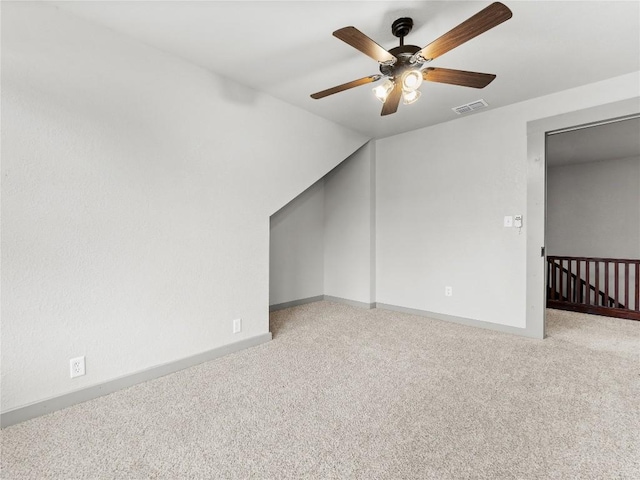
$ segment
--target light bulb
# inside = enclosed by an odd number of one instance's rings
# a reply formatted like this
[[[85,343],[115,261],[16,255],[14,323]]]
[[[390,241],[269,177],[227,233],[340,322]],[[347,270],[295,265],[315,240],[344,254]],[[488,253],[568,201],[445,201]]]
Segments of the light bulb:
[[[418,100],[421,94],[422,93],[418,90],[413,90],[411,91],[404,91],[403,94],[403,102],[406,106],[407,105],[411,104]]]
[[[390,80],[386,79],[383,83],[373,89],[374,95],[383,103],[385,102],[389,94],[394,87],[394,83]]]
[[[421,71],[415,69],[413,70],[408,70],[403,73],[401,78],[403,90],[408,91],[412,91],[417,89],[421,84],[423,79]]]

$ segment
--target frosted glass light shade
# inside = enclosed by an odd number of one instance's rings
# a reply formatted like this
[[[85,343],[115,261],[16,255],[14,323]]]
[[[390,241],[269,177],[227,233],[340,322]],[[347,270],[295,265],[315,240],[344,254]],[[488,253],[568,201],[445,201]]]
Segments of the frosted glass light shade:
[[[423,78],[421,71],[416,69],[412,70],[408,70],[402,74],[402,84],[403,90],[407,91],[411,91],[415,90],[419,88],[422,82]]]
[[[390,80],[386,79],[383,83],[374,88],[373,87],[373,92],[376,97],[383,103],[385,102],[389,94],[394,87],[394,83]]]
[[[419,90],[414,90],[412,91],[404,91],[403,94],[403,102],[406,106],[407,105],[411,104],[418,100],[421,94]]]

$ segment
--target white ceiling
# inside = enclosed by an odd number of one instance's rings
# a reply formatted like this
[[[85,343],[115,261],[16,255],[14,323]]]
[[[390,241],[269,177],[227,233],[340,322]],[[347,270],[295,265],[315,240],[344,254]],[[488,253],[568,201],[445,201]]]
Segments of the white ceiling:
[[[640,157],[640,118],[635,118],[618,122],[595,126],[548,136],[546,150],[547,166],[556,166],[597,161],[621,159],[635,157]]]
[[[640,1],[503,1],[513,12],[513,18],[436,59],[429,66],[451,68],[497,74],[495,81],[483,90],[426,82],[421,87],[422,97],[412,106],[401,105],[397,114],[380,117],[381,103],[373,97],[370,84],[317,100],[308,97],[312,93],[378,72],[378,63],[331,35],[338,28],[353,25],[386,48],[397,46],[398,39],[392,36],[390,26],[395,18],[411,16],[416,26],[404,42],[424,46],[491,3],[487,1],[359,1],[320,2],[310,1],[123,1],[53,2],[62,8],[183,58],[233,80],[274,96],[308,111],[373,137],[379,138],[459,118],[450,108],[483,98],[494,108],[635,71],[640,70]]]

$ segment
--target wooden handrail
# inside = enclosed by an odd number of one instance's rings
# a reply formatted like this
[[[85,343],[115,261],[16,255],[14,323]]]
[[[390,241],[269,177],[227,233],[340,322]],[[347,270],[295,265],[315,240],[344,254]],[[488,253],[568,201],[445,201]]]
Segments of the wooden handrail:
[[[548,255],[547,260],[547,306],[557,308],[609,316],[640,320],[640,259],[627,259]],[[611,286],[610,277],[613,273],[613,283]],[[601,273],[604,280],[601,284]],[[612,263],[614,268],[609,269]],[[591,283],[592,277],[595,285]],[[630,288],[633,283],[635,288]],[[572,271],[575,264],[575,272]]]
[[[554,259],[571,260],[575,260],[596,262],[623,263],[637,264],[640,260],[640,259],[625,259],[611,258],[589,257],[563,256],[557,256],[547,255],[548,260]]]

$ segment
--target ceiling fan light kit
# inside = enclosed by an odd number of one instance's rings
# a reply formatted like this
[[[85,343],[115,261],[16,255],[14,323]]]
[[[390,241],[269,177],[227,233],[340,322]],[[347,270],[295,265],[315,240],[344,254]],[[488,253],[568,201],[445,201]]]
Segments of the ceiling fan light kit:
[[[402,87],[404,91],[411,91],[415,90],[420,87],[423,79],[423,75],[419,69],[412,69],[404,72],[401,77]]]
[[[411,104],[418,100],[421,94],[422,93],[418,90],[414,90],[407,92],[403,92],[403,102],[406,106],[407,105]]]
[[[391,80],[387,78],[383,83],[372,89],[376,97],[383,103],[385,102],[389,94],[394,88],[394,84]]]
[[[342,28],[333,32],[334,36],[379,62],[380,73],[349,82],[311,95],[315,100],[362,85],[384,79],[383,83],[373,89],[374,96],[383,102],[382,117],[396,112],[401,98],[406,105],[416,102],[422,93],[418,90],[423,80],[482,89],[497,77],[492,74],[465,71],[442,68],[426,67],[425,65],[441,55],[513,17],[510,9],[500,2],[495,2],[460,24],[423,48],[413,45],[404,45],[404,38],[412,31],[413,21],[410,17],[401,17],[392,23],[392,34],[400,39],[400,45],[387,51],[367,36],[352,26]]]

